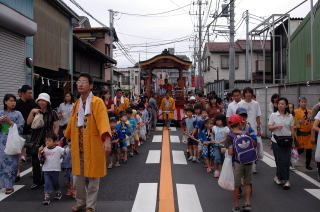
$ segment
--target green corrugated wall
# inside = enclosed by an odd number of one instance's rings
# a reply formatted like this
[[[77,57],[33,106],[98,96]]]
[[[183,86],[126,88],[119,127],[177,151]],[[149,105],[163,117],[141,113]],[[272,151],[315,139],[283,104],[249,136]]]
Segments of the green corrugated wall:
[[[307,81],[311,80],[311,66],[308,62],[308,57],[310,58],[311,49],[310,46],[310,14],[308,14],[300,25],[295,32],[291,35],[290,52],[291,50],[290,57],[290,82]],[[316,14],[314,21],[314,28],[313,26],[314,34],[314,44],[313,42],[314,50],[314,80],[320,80],[320,3],[319,1],[315,7]]]

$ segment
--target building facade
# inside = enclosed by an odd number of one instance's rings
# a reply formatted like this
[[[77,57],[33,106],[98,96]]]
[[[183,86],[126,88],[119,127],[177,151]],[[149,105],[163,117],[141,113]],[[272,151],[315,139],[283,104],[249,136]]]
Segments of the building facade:
[[[0,103],[7,92],[16,95],[19,88],[24,84],[32,85],[32,73],[33,43],[33,36],[37,31],[37,24],[34,20],[33,5],[34,4],[33,0],[27,0],[23,1],[15,0],[0,0],[0,72],[1,76],[0,81]]]
[[[136,67],[130,67],[126,68],[116,68],[115,70],[120,73],[121,73],[120,79],[120,87],[128,93],[130,93],[132,97],[132,95],[140,95],[140,82],[141,78],[140,73],[141,73],[141,69]]]

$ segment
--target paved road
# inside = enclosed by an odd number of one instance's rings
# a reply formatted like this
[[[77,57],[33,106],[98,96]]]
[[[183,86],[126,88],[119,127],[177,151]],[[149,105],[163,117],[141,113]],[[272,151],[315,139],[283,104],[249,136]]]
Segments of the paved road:
[[[98,203],[98,211],[123,212],[146,212],[157,211],[161,204],[161,212],[167,205],[170,209],[170,184],[171,186],[173,207],[175,211],[186,212],[224,212],[231,211],[232,205],[232,193],[221,189],[211,174],[207,174],[202,164],[198,164],[186,161],[183,153],[186,145],[181,143],[181,132],[174,129],[170,130],[170,142],[162,139],[162,132],[160,127],[153,135],[149,141],[141,146],[139,155],[129,160],[128,164],[119,168],[115,168],[109,171],[108,176],[103,179],[101,184]],[[291,173],[291,177],[292,189],[288,191],[283,190],[272,182],[275,170],[272,156],[268,155],[265,159],[258,164],[259,173],[254,175],[253,190],[253,211],[264,212],[268,212],[272,211],[277,212],[287,211],[298,212],[306,211],[311,212],[320,212],[320,183],[314,180],[313,175],[305,175],[301,172],[297,171]],[[50,206],[42,206],[42,190],[31,191],[29,188],[32,182],[31,173],[27,173],[17,185],[18,190],[10,196],[5,196],[0,193],[0,211],[12,211],[16,212],[37,211],[60,211],[58,212],[70,211],[71,206],[74,204],[74,200],[65,196],[59,202],[53,201]],[[162,149],[165,142],[170,143],[170,149],[171,157],[166,158]],[[169,172],[162,170],[169,170],[170,167],[163,166],[161,172],[161,164],[169,163],[171,165],[172,175],[168,175]],[[164,194],[169,192],[165,198],[159,194]]]

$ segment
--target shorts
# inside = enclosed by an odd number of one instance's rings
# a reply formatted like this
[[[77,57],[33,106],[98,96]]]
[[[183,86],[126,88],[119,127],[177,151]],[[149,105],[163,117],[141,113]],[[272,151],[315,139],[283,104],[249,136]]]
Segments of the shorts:
[[[120,152],[120,144],[118,143],[112,143],[112,154],[119,154]]]
[[[245,164],[241,164],[238,162],[234,162],[234,173],[235,183],[235,187],[241,187],[242,185],[242,178],[243,180],[244,185],[248,185],[252,184],[252,164],[248,164],[244,165]]]
[[[195,140],[191,138],[188,138],[188,143],[186,143],[190,146],[197,146],[198,145],[198,141]]]
[[[134,137],[134,141],[139,141],[139,134],[137,132],[133,134],[135,135],[132,137]],[[133,142],[133,144],[134,144],[134,143]]]
[[[124,141],[119,142],[119,145],[122,151],[127,151],[127,143],[124,139]]]
[[[221,164],[221,151],[219,146],[213,144],[212,146],[211,144],[210,152],[210,156],[214,162],[215,163]]]

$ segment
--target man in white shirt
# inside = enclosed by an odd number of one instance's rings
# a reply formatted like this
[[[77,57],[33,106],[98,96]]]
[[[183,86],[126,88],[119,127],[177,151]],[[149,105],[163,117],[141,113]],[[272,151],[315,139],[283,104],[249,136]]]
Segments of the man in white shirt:
[[[228,105],[227,114],[226,112],[226,116],[228,119],[231,115],[236,114],[236,110],[238,109],[238,105],[241,101],[241,91],[238,89],[234,89],[232,92],[233,101]]]
[[[261,115],[261,111],[259,103],[253,99],[254,94],[253,93],[253,89],[249,87],[243,89],[243,97],[244,99],[240,102],[238,103],[238,107],[240,108],[244,108],[247,110],[248,116],[247,120],[250,124],[251,126],[254,130],[257,136],[258,141],[258,145],[261,145],[262,147],[261,130],[261,120],[260,118],[262,114]],[[256,163],[254,163],[252,167],[252,169],[253,173],[257,173],[256,167]]]

